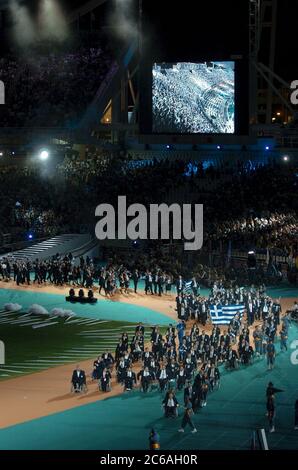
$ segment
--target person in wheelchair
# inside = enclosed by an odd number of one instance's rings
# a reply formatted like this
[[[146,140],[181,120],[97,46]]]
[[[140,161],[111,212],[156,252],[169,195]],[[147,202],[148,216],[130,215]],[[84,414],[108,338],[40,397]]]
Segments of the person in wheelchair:
[[[88,299],[89,303],[95,303],[98,301],[96,300],[98,299],[94,298],[94,294],[92,290],[93,289],[89,289],[88,294]]]
[[[128,368],[125,375],[124,385],[125,391],[131,391],[136,383],[136,374],[132,371],[131,367],[128,367]]]
[[[101,357],[104,363],[104,367],[110,369],[112,369],[115,361],[112,354],[108,352],[104,352]]]
[[[102,372],[105,367],[105,365],[103,360],[99,355],[98,358],[94,361],[93,366],[92,376],[92,380],[99,380],[102,374]]]
[[[87,391],[86,378],[85,371],[81,370],[79,365],[77,365],[75,370],[73,372],[71,381],[72,387],[71,392],[78,393],[85,392]]]
[[[230,347],[226,359],[226,368],[229,369],[234,369],[238,368],[238,364],[239,358],[237,352]]]
[[[143,351],[139,342],[140,341],[136,341],[135,343],[131,345],[131,351],[133,359],[133,362],[138,362],[140,359],[142,355]]]
[[[253,349],[249,344],[247,341],[243,349],[242,347],[241,356],[241,362],[245,365],[251,365],[253,361],[254,350]]]
[[[147,392],[153,379],[148,367],[144,367],[137,375],[137,379],[140,380],[141,380],[141,388],[144,393],[148,393]]]
[[[167,370],[164,364],[162,364],[160,369],[157,374],[157,378],[159,383],[160,391],[162,392],[164,391],[166,386],[168,383],[169,379],[168,375]]]
[[[99,382],[99,388],[104,392],[110,392],[111,390],[111,375],[110,371],[106,368],[104,368]]]
[[[75,292],[73,288],[72,287],[69,291],[69,297],[66,299],[70,301],[75,301]]]
[[[174,418],[178,416],[178,410],[179,404],[177,399],[174,393],[171,389],[166,395],[163,401],[164,415],[167,418]]]
[[[82,289],[80,289],[78,294],[79,298],[79,301],[82,303],[84,303],[86,299],[85,296],[84,290]]]
[[[124,384],[127,370],[127,366],[123,357],[121,357],[116,366],[117,374],[116,373],[117,378],[117,382],[121,384],[122,385]]]

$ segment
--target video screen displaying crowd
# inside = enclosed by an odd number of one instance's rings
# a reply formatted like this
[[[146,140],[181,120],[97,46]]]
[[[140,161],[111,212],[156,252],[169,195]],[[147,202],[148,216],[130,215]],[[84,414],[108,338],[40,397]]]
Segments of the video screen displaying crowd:
[[[153,86],[152,91],[153,97],[152,101],[153,107],[153,132],[164,133],[234,133],[234,77],[233,62],[213,62],[204,64],[188,63],[166,64],[155,64],[153,68]]]

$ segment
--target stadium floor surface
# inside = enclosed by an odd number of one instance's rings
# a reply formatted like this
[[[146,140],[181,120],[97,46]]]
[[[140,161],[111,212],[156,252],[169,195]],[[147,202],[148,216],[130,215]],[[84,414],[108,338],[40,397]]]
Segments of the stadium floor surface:
[[[156,391],[145,395],[138,391],[127,393],[111,398],[0,430],[0,449],[12,450],[17,449],[82,449],[86,450],[147,449],[149,430],[153,427],[157,429],[161,437],[161,449],[219,450],[224,449],[240,450],[250,448],[252,430],[262,427],[268,428],[265,403],[265,392],[267,384],[271,379],[275,386],[285,391],[277,395],[276,433],[267,435],[270,449],[298,449],[298,432],[294,430],[294,404],[298,396],[298,366],[291,363],[290,357],[293,352],[290,347],[288,352],[278,354],[274,371],[267,371],[265,359],[256,360],[255,365],[235,371],[223,373],[221,388],[209,395],[207,407],[200,410],[194,419],[199,432],[193,436],[188,428],[182,435],[177,432],[180,424],[181,416],[174,420],[163,418],[161,407],[161,395]],[[298,338],[297,324],[290,327],[289,344]],[[182,405],[182,396],[180,392],[178,399]]]
[[[30,290],[26,290],[6,289],[0,288],[0,308],[6,303],[19,303],[25,311],[30,305],[35,304],[41,305],[49,311],[54,308],[61,308],[71,310],[79,316],[88,318],[115,321],[123,321],[136,323],[141,322],[149,324],[153,324],[168,325],[169,321],[168,316],[150,308],[145,307],[131,303],[108,300],[103,298],[99,298],[97,303],[93,305],[87,304],[73,304],[65,301],[65,293],[69,290],[64,288],[65,292],[63,295],[59,294],[49,293],[45,291],[40,292],[38,287],[32,286]]]
[[[286,390],[277,396],[276,434],[269,434],[269,447],[277,449],[298,449],[298,433],[293,431],[294,403],[298,396],[298,368],[289,362],[292,351],[278,354],[276,368],[271,372],[267,372],[265,360],[259,360],[251,367],[228,373],[223,373],[221,390],[210,394],[207,407],[199,411],[194,420],[199,432],[194,436],[188,430],[182,435],[177,432],[180,424],[181,416],[176,420],[167,420],[163,418],[161,407],[161,397],[158,391],[145,395],[137,391],[107,398],[103,397],[98,401],[58,412],[8,427],[0,429],[0,449],[96,449],[100,450],[127,449],[147,449],[149,429],[154,426],[161,435],[162,449],[249,449],[252,430],[258,427],[268,427],[265,415],[265,389],[270,379],[278,387]],[[157,312],[158,298],[143,295],[156,310],[148,309],[135,304],[143,301],[132,296],[122,302],[100,299],[96,307],[87,305],[73,305],[80,317],[101,318],[136,322],[169,324],[169,316]],[[19,303],[25,308],[34,303],[38,303],[49,309],[56,307],[69,308],[62,295],[37,291],[6,289],[0,289],[0,305],[9,302]],[[297,289],[285,286],[269,290],[270,296],[284,298],[288,306],[298,295]],[[294,324],[290,331],[290,343],[298,338],[298,328]],[[182,396],[178,393],[178,399],[182,405]],[[164,301],[167,305],[171,303],[168,299]]]

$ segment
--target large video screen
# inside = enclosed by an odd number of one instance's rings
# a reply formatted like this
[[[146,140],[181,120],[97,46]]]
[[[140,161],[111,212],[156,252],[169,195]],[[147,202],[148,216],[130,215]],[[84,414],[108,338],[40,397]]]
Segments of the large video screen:
[[[185,62],[177,63],[157,63],[153,65],[152,105],[153,113],[152,124],[153,132],[157,133],[192,134],[196,133],[219,134],[235,134],[235,62],[231,61],[218,62],[190,63]]]

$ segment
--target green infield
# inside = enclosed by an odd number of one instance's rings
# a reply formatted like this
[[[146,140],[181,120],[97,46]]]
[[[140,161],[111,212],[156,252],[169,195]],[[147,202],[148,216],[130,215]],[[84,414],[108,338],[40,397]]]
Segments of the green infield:
[[[116,345],[121,334],[126,331],[131,339],[135,327],[133,323],[95,319],[93,320],[75,316],[70,318],[49,317],[44,315],[29,315],[25,312],[17,313],[0,312],[0,339],[5,345],[5,365],[0,365],[0,381],[47,369],[53,367],[95,357],[106,351],[114,353]],[[151,331],[151,327],[147,325],[145,337],[148,339]]]

